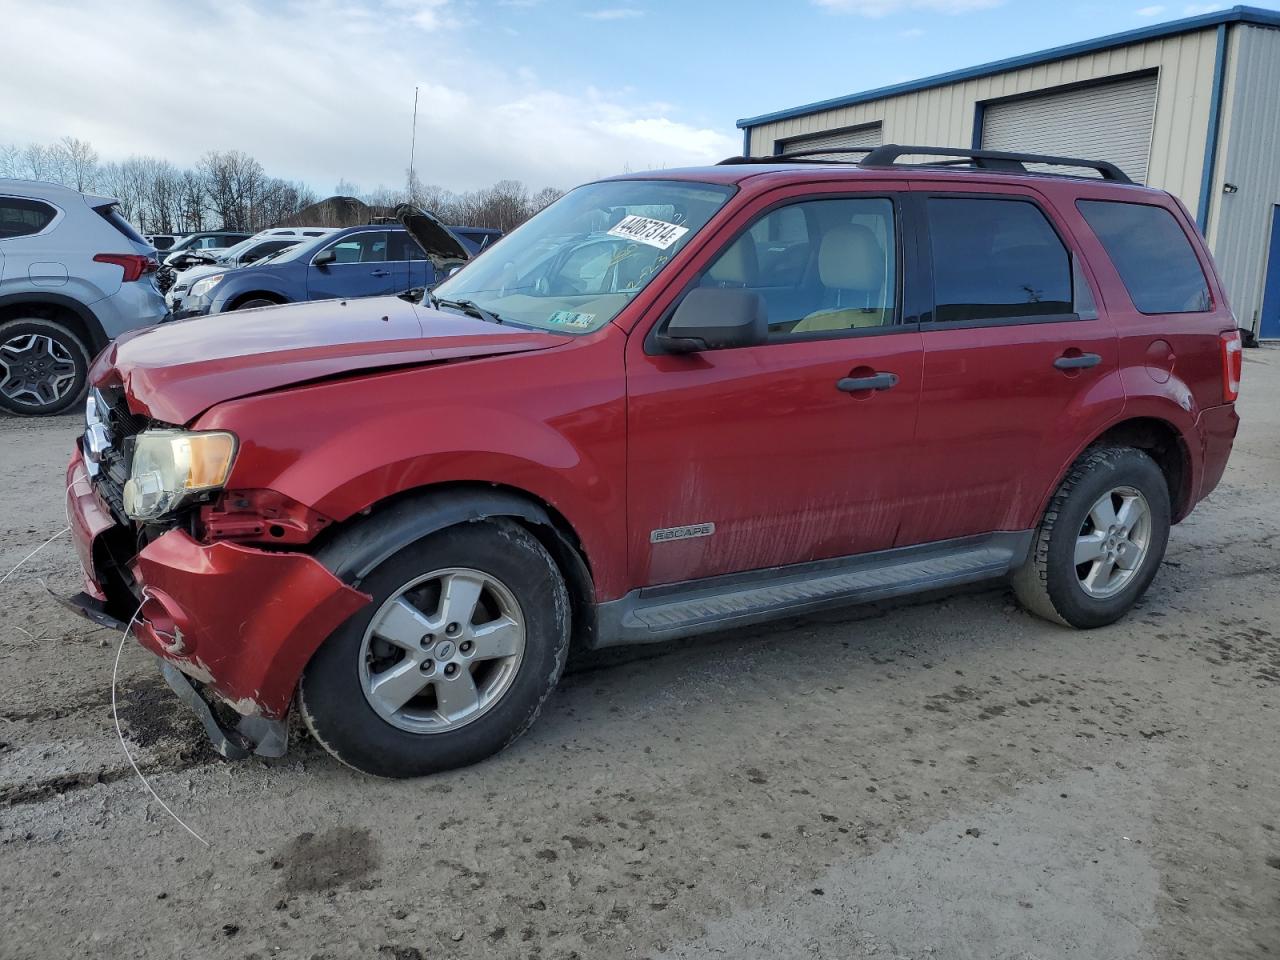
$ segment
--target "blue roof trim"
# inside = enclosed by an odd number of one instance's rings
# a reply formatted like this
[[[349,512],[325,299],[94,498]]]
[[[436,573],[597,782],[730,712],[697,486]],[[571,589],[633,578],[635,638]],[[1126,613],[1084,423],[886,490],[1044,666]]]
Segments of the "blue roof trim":
[[[1078,56],[1113,48],[1181,34],[1233,23],[1247,23],[1280,28],[1280,12],[1242,5],[1223,10],[1066,45],[1030,54],[1005,59],[904,83],[884,87],[739,120],[735,126],[745,129],[772,122],[863,103]]]

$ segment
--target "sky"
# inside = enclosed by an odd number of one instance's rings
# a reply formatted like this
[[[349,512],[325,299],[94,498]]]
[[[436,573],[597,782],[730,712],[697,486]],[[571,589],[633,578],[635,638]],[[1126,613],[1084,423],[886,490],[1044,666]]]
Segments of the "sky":
[[[456,190],[474,189],[504,178],[563,188],[618,172],[713,162],[741,150],[740,118],[1230,6],[1210,3],[1055,0],[210,0],[0,0],[0,143],[49,142],[67,134],[91,141],[105,160],[149,153],[188,166],[210,149],[243,151],[257,157],[272,175],[305,182],[324,195],[343,179],[366,190],[403,184],[410,153],[414,87],[420,88],[415,163],[420,180]]]

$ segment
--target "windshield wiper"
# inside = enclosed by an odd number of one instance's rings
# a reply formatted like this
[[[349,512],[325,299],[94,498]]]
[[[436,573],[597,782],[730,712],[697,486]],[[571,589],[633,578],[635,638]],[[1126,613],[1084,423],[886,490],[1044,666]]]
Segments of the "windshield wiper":
[[[500,324],[504,322],[502,317],[493,312],[481,307],[473,301],[468,299],[450,300],[437,297],[433,294],[428,294],[433,307],[438,308],[442,306],[459,310],[467,315],[493,323]]]

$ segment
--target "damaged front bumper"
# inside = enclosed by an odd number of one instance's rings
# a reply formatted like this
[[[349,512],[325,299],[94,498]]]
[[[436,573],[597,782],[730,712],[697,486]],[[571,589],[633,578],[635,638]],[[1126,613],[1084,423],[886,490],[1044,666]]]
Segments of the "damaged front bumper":
[[[311,556],[295,552],[275,552],[223,542],[200,543],[182,529],[172,529],[155,538],[125,563],[133,591],[129,597],[107,596],[121,577],[108,577],[98,566],[110,552],[96,549],[99,540],[116,525],[93,489],[79,450],[67,469],[68,510],[71,528],[85,578],[85,593],[70,604],[95,622],[118,621],[107,609],[136,611],[133,636],[163,661],[166,680],[201,719],[225,757],[277,749],[284,750],[283,730],[292,696],[304,666],[329,634],[371,598],[345,584]],[[225,704],[239,716],[235,724],[220,721],[215,710]]]

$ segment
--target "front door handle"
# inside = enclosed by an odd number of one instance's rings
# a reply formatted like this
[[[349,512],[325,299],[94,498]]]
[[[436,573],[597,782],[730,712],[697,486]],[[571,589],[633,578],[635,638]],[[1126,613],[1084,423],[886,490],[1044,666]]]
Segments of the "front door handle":
[[[1102,359],[1100,355],[1092,353],[1081,353],[1083,354],[1061,356],[1054,361],[1055,368],[1062,370],[1074,370],[1090,368],[1099,365]]]
[[[844,392],[881,391],[890,389],[898,384],[899,378],[895,373],[879,372],[872,376],[858,377],[846,377],[839,380],[836,385],[838,389]]]
[[[379,278],[391,276],[391,272],[383,269],[376,269],[371,272],[371,276]]]

